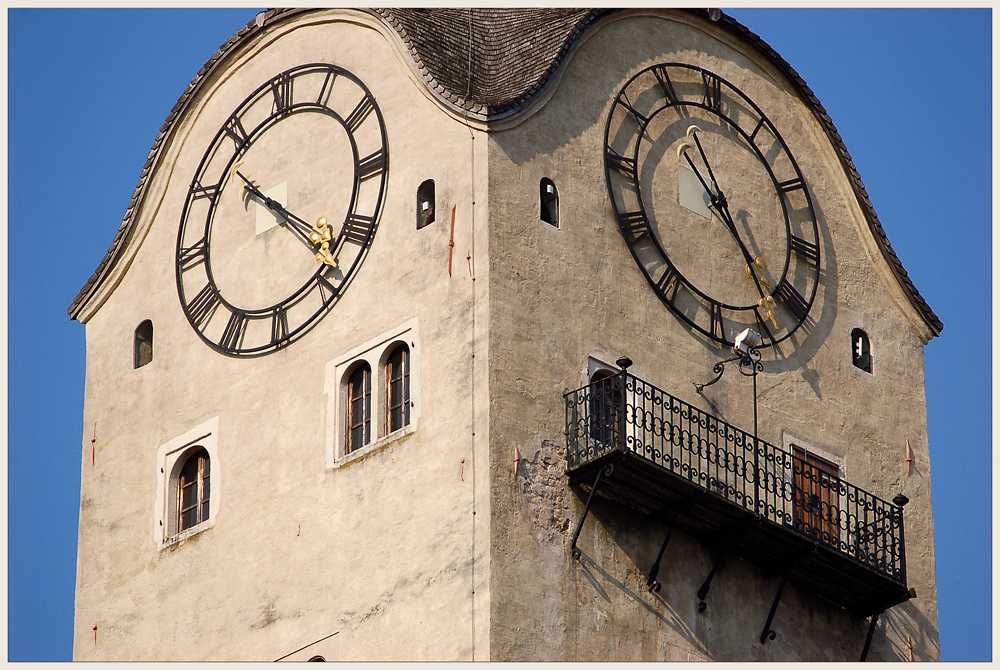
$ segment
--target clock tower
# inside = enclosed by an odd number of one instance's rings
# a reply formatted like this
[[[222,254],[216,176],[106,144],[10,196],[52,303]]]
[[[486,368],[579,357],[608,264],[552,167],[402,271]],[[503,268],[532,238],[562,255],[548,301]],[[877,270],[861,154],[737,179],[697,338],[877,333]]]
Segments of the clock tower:
[[[85,425],[101,422],[101,440],[85,438],[75,621],[76,660],[726,660],[935,660],[940,658],[922,347],[943,328],[896,258],[833,121],[795,70],[758,37],[718,10],[293,9],[262,12],[209,59],[175,105],[154,144],[119,233],[69,313],[88,326]]]

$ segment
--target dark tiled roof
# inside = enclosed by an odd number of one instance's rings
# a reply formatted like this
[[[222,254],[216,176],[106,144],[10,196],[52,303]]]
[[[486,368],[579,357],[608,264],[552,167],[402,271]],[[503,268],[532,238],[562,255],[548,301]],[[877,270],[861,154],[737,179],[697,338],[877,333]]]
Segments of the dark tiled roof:
[[[380,19],[398,35],[429,89],[447,104],[487,123],[514,114],[529,104],[552,79],[583,32],[602,17],[621,10],[605,9],[445,9],[363,9]],[[891,246],[848,151],[828,114],[805,82],[789,64],[758,36],[718,10],[687,10],[715,23],[753,46],[788,77],[824,129],[836,150],[878,245],[905,293],[935,336],[944,326],[916,289]],[[166,136],[202,82],[238,42],[252,38],[272,24],[307,10],[273,9],[259,15],[225,43],[200,70],[175,105],[156,137],[121,225],[109,251],[67,311],[76,319],[86,299],[112,266],[129,239],[136,205],[145,194],[148,176]]]
[[[613,11],[563,8],[547,9],[506,9],[474,8],[470,9],[406,9],[374,10],[401,38],[431,89],[451,103],[484,120],[493,120],[513,113],[526,104],[548,83],[581,33],[598,18]]]

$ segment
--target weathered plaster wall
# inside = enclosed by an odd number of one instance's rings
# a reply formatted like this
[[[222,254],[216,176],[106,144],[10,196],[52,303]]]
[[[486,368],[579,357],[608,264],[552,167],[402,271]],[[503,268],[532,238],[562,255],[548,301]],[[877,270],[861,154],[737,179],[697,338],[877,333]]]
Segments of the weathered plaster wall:
[[[695,592],[711,568],[713,556],[688,537],[671,540],[661,575],[663,590],[656,597],[645,590],[645,574],[654,559],[666,529],[608,501],[597,502],[581,536],[582,564],[570,560],[568,546],[584,500],[566,484],[563,392],[584,385],[589,356],[610,365],[622,354],[635,360],[630,372],[707,411],[714,409],[693,391],[692,382],[709,380],[713,364],[728,354],[685,328],[650,291],[617,229],[605,187],[602,151],[605,120],[614,95],[633,73],[656,62],[681,61],[707,66],[760,102],[791,148],[809,184],[819,218],[823,258],[819,292],[807,326],[765,356],[759,394],[762,438],[782,446],[784,436],[810,444],[843,462],[843,477],[887,500],[900,491],[912,500],[906,509],[907,578],[919,597],[891,611],[876,633],[870,659],[906,658],[912,640],[915,659],[939,658],[922,344],[927,337],[878,253],[837,158],[820,126],[773,68],[711,24],[679,13],[636,11],[608,18],[585,35],[549,98],[490,136],[491,288],[491,464],[497,474],[492,484],[492,659],[587,660],[857,660],[864,642],[866,623],[852,623],[845,612],[787,588],[773,625],[778,639],[763,646],[757,640],[778,584],[744,562],[730,562],[712,584],[706,613],[697,614]],[[705,392],[722,418],[738,426],[753,427],[748,383],[734,374]],[[560,192],[560,229],[538,220],[538,183],[543,176],[553,179]],[[850,332],[859,326],[871,336],[876,372],[869,376],[851,365]],[[707,235],[689,240],[711,258],[719,242]],[[914,473],[906,477],[905,442],[908,438],[914,454]],[[516,474],[512,463],[515,446],[524,460]]]
[[[485,142],[458,120],[442,112],[412,75],[396,39],[372,18],[356,12],[328,11],[281,23],[238,53],[212,77],[170,140],[139,216],[147,235],[123,281],[87,324],[88,364],[74,657],[78,660],[273,660],[337,632],[338,659],[463,660],[488,656],[489,491],[485,436],[489,409],[486,368],[485,348],[487,277],[474,284],[467,269],[466,250],[485,258],[485,214],[479,211],[473,240],[473,176],[485,186]],[[240,101],[262,82],[293,65],[317,61],[338,64],[365,81],[384,113],[390,156],[389,183],[382,217],[366,261],[339,303],[317,328],[285,350],[257,359],[232,359],[214,352],[197,338],[181,311],[174,279],[175,244],[187,187],[211,138]],[[379,447],[362,459],[336,469],[327,468],[326,363],[416,317],[419,323],[420,421],[417,431]],[[166,442],[217,416],[219,426],[212,474],[214,498],[222,502],[210,528],[162,551],[155,540],[158,449]],[[416,231],[416,187],[428,177],[436,181],[437,222]],[[152,363],[132,369],[133,329],[145,318],[155,325]],[[454,277],[448,277],[450,212],[456,206]],[[89,432],[96,421],[98,434],[93,465]]]

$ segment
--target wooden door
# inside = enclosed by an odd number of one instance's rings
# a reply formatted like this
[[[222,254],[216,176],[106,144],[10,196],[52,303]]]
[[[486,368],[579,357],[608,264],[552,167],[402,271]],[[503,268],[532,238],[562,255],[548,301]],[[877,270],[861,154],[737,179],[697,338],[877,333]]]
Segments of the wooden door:
[[[794,527],[828,545],[838,546],[840,538],[839,471],[837,465],[793,445],[794,461]]]

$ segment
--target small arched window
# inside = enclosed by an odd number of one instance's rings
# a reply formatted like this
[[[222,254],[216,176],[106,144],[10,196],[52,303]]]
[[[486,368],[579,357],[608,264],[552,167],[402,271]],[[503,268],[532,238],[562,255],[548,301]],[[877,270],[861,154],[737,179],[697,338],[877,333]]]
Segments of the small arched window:
[[[210,513],[210,458],[208,452],[204,449],[200,449],[189,456],[180,470],[177,480],[177,531],[179,532],[195,526],[209,519]]]
[[[136,328],[134,336],[134,368],[138,368],[151,362],[153,350],[153,326],[151,320],[145,320]]]
[[[617,446],[621,430],[621,424],[624,417],[622,401],[621,377],[607,370],[597,370],[591,377],[589,409],[590,413],[589,432],[592,439],[608,447]]]
[[[426,180],[418,186],[417,195],[417,228],[418,230],[435,221],[435,185],[433,180]]]
[[[872,373],[872,359],[870,343],[868,336],[861,328],[855,328],[852,332],[851,336],[852,346],[852,362],[854,366],[870,374]]]
[[[392,351],[387,360],[385,368],[386,392],[386,420],[387,432],[392,432],[410,424],[410,358],[408,346],[401,344]]]
[[[553,181],[548,178],[542,178],[540,182],[540,216],[541,220],[556,227],[559,227],[559,205],[558,192]]]
[[[361,448],[370,442],[371,436],[370,426],[371,414],[371,369],[367,363],[362,363],[355,368],[348,378],[347,391],[347,399],[346,454]]]

